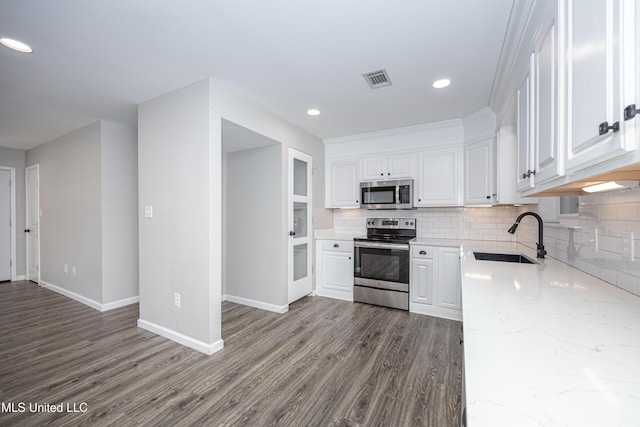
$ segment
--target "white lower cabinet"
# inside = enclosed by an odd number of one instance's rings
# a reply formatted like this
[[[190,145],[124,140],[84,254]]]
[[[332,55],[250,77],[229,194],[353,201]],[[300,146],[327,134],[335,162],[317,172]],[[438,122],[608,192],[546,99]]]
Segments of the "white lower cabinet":
[[[461,290],[459,248],[455,247],[438,247],[418,245],[411,245],[410,293],[410,311],[412,312],[455,320],[462,320],[461,303]]]
[[[322,296],[330,297],[349,301],[353,301],[354,267],[354,262],[353,258],[354,250],[354,246],[353,241],[335,240],[318,240],[316,243],[316,294]]]

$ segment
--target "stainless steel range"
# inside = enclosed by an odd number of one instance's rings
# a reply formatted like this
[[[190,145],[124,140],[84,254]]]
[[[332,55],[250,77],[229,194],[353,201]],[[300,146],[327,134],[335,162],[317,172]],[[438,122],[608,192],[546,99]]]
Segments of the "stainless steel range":
[[[354,239],[355,252],[354,277],[354,301],[394,308],[405,310],[409,310],[409,281],[410,257],[409,242],[416,238],[416,218],[367,218],[367,236]]]

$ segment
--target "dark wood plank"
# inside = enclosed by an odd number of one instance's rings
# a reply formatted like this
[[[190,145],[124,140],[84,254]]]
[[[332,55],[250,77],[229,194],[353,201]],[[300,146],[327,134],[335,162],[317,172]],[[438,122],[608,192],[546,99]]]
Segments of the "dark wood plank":
[[[0,283],[0,319],[3,329],[0,339],[0,398],[2,402],[75,403],[86,402],[89,410],[85,413],[0,413],[0,425],[199,425],[386,426],[455,426],[459,424],[461,348],[458,341],[461,336],[460,323],[396,310],[317,297],[307,297],[291,305],[289,313],[277,314],[226,302],[222,306],[224,349],[209,357],[136,327],[138,308],[134,305],[102,313],[28,282]]]

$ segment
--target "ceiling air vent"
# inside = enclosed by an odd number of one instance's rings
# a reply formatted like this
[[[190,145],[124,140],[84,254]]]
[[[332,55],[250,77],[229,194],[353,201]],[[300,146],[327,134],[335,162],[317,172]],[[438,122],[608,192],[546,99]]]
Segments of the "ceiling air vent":
[[[372,89],[376,89],[381,87],[390,86],[392,83],[387,72],[385,68],[380,70],[363,74],[363,76],[366,80],[369,85]]]

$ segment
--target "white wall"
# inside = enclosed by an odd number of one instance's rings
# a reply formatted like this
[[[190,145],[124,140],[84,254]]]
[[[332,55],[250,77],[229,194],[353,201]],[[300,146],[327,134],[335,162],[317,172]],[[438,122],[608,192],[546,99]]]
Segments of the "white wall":
[[[219,127],[211,127],[209,80],[204,80],[139,105],[138,150],[139,182],[139,258],[140,280],[140,320],[207,345],[221,341],[220,314],[221,293],[220,274],[220,251],[212,255],[212,247],[220,244],[220,158]],[[144,206],[153,206],[153,219],[144,218]],[[174,307],[174,293],[181,294],[181,308]]]
[[[429,148],[442,146],[461,145],[464,140],[464,128],[462,119],[453,120],[391,130],[324,140],[326,155],[327,159],[352,156],[360,156],[364,154],[369,154],[391,152],[403,150],[418,150],[422,148]]]
[[[101,125],[101,141],[102,245],[102,280],[103,288],[102,303],[108,303],[138,296],[138,225],[137,212],[138,196],[137,173],[137,133],[134,129],[103,121]]]
[[[324,168],[325,148],[321,140],[309,134],[267,110],[260,105],[236,92],[223,83],[215,79],[211,79],[211,99],[212,147],[217,147],[221,145],[221,121],[224,119],[278,142],[281,144],[281,164],[286,166],[288,159],[288,147],[292,147],[312,156],[313,160],[313,229],[330,228],[333,224],[333,218],[331,210],[324,208]],[[274,224],[279,236],[280,259],[287,260],[287,199],[283,198],[281,204],[281,213],[279,226]],[[283,281],[280,291],[277,295],[277,306],[287,305],[287,283]],[[281,194],[287,194],[287,168],[283,167],[281,173]],[[283,277],[287,277],[287,262],[282,262],[277,273]]]
[[[279,145],[228,153],[226,160],[226,226],[227,238],[224,252],[226,256],[224,294],[273,305],[282,306],[282,301],[278,299],[282,286],[287,280],[278,267],[282,264],[280,228],[272,225],[280,224],[283,194],[281,192],[282,166],[281,146]]]
[[[101,139],[100,122],[96,122],[28,151],[26,155],[26,166],[40,164],[40,206],[42,214],[40,225],[41,280],[80,295],[96,302],[102,302],[101,164]],[[72,266],[76,267],[77,274],[75,278],[71,273]],[[63,264],[68,264],[68,274],[63,273]]]
[[[40,230],[41,280],[65,291],[71,292],[85,299],[95,308],[102,309],[103,304],[119,302],[138,296],[137,246],[137,187],[136,130],[105,121],[98,121],[26,152],[26,166],[40,164],[40,207],[42,211]],[[65,275],[63,268],[65,264],[69,267]],[[76,277],[71,273],[75,265]]]
[[[26,273],[25,264],[26,266],[25,237],[23,230],[25,229],[25,162],[26,154],[24,151],[0,147],[0,166],[3,166],[15,168],[16,174],[16,270],[17,276],[24,276]]]

